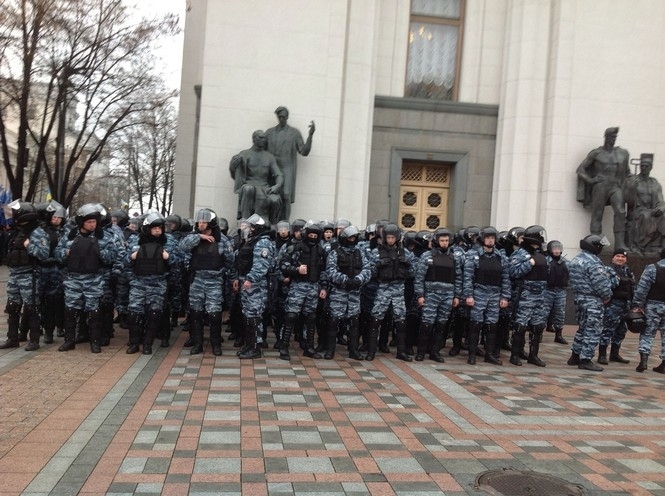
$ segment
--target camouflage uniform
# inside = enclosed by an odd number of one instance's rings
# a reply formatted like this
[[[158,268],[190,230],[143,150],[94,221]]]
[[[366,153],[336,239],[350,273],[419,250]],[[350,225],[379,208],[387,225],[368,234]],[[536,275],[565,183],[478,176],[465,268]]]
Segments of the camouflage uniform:
[[[586,251],[581,251],[569,264],[570,283],[573,291],[576,307],[577,320],[579,326],[572,345],[573,356],[578,356],[580,360],[591,360],[594,356],[603,327],[604,308],[604,300],[608,300],[611,296],[613,287],[618,284],[618,279],[613,271],[609,270],[596,255]]]
[[[62,352],[73,348],[72,344],[75,339],[77,321],[86,319],[83,312],[87,312],[91,346],[92,352],[98,352],[101,344],[101,336],[99,306],[103,291],[104,280],[102,274],[103,264],[112,264],[116,257],[116,249],[115,238],[107,234],[101,229],[88,233],[83,232],[77,227],[71,230],[68,235],[61,238],[55,253],[56,259],[67,266],[67,275],[64,281],[65,297],[65,344],[61,348]]]
[[[645,331],[640,334],[638,349],[641,359],[636,371],[643,372],[647,367],[647,361],[652,349],[656,331],[661,330],[661,347],[659,358],[665,362],[665,259],[661,259],[657,263],[646,266],[637,285],[633,301],[635,307],[643,309],[647,322]],[[665,373],[661,364],[653,370],[661,373]],[[660,257],[663,258],[663,252]]]
[[[449,248],[445,250],[436,247],[424,253],[418,261],[414,281],[414,291],[416,299],[424,298],[421,317],[421,324],[419,332],[416,360],[421,361],[429,346],[431,359],[439,362],[443,361],[440,352],[453,308],[453,298],[461,298],[463,283],[463,254],[459,251]]]
[[[499,317],[500,299],[510,300],[510,284],[508,260],[496,247],[487,253],[482,246],[473,247],[467,251],[464,266],[463,300],[474,298],[474,304],[470,309],[470,320],[468,332],[469,355],[468,362],[474,364],[481,329],[484,324],[494,331],[492,335],[496,336],[496,328]],[[490,349],[489,354],[493,353]]]
[[[54,331],[57,327],[59,336],[65,335],[62,331],[64,323],[64,289],[62,281],[64,276],[62,268],[55,258],[55,250],[64,232],[64,227],[56,227],[49,224],[44,226],[44,229],[49,238],[49,256],[46,260],[42,262],[40,267],[42,286],[42,322],[45,336],[44,343],[52,343]]]
[[[7,257],[7,263],[10,268],[7,286],[7,305],[8,323],[7,340],[1,348],[19,347],[19,323],[22,305],[24,313],[29,325],[30,337],[30,350],[39,348],[40,322],[39,310],[38,306],[41,286],[39,262],[47,259],[49,255],[49,238],[44,230],[37,225],[36,219],[19,228],[14,227],[10,238]],[[23,245],[29,239],[27,247]]]
[[[551,255],[547,255],[548,269],[548,282],[547,287],[544,292],[544,303],[548,318],[555,332],[555,342],[567,345],[567,341],[562,337],[562,332],[564,324],[565,310],[567,295],[567,288],[569,284],[568,260],[561,256],[556,258]]]
[[[262,232],[252,236],[239,248],[237,257],[238,277],[242,311],[245,321],[246,332],[245,341],[245,349],[240,353],[240,358],[254,358],[260,356],[260,346],[262,342],[262,317],[266,307],[268,292],[268,276],[273,268],[276,248],[273,241],[269,237],[269,232]],[[245,281],[250,284],[249,288],[245,288]]]
[[[608,345],[611,345],[611,349],[610,356],[613,362],[618,356],[620,347],[625,337],[627,330],[624,316],[632,307],[632,301],[635,284],[635,277],[628,265],[620,266],[613,264],[609,267],[613,269],[619,279],[619,285],[614,288],[611,301],[605,308],[603,324],[603,330],[599,342],[599,363],[608,364],[606,354]],[[627,361],[620,360],[625,364]]]
[[[388,310],[392,307],[397,346],[397,356],[406,361],[412,360],[406,354],[405,320],[406,316],[405,293],[404,280],[415,273],[416,258],[412,253],[402,247],[398,243],[392,247],[383,244],[374,249],[372,253],[373,261],[379,284],[371,313],[370,332],[369,338],[367,360],[372,360],[375,356],[378,339],[379,327]]]
[[[547,286],[548,266],[546,257],[539,249],[535,249],[527,243],[523,243],[523,246],[514,252],[509,259],[510,275],[518,284],[518,298],[514,321],[516,326],[512,338],[511,364],[521,365],[520,356],[524,345],[527,328],[529,333],[529,351],[528,362],[540,366],[546,365],[538,356],[541,338],[547,322],[547,309],[545,305],[544,292]]]
[[[348,320],[349,336],[349,357],[356,359],[361,359],[358,349],[359,343],[359,316],[361,308],[360,288],[372,278],[372,265],[360,248],[341,246],[329,253],[326,265],[326,272],[330,282],[330,316],[326,358],[333,358],[336,344],[337,330],[340,323],[344,319]]]
[[[285,313],[284,333],[281,340],[280,356],[284,359],[288,359],[288,349],[290,337],[299,316],[303,316],[306,328],[306,334],[307,348],[304,355],[313,358],[321,358],[314,349],[314,337],[317,307],[319,302],[319,295],[322,290],[328,292],[328,279],[325,271],[326,265],[326,250],[320,243],[310,244],[304,240],[289,246],[285,251],[279,261],[279,267],[283,275],[291,280],[286,303]],[[299,269],[301,265],[307,266],[307,274],[300,274]]]
[[[216,225],[212,230],[215,241],[211,243],[202,239],[200,233],[189,234],[181,240],[179,246],[181,251],[191,255],[189,263],[189,269],[192,274],[189,292],[190,324],[194,344],[191,350],[191,354],[201,353],[203,349],[203,320],[204,310],[208,313],[210,321],[210,341],[215,355],[221,354],[221,340],[222,308],[224,284],[224,271],[234,272],[235,257],[232,244],[221,232]]]
[[[133,238],[133,243],[128,247],[125,261],[133,270],[133,276],[130,282],[129,314],[128,318],[130,345],[128,353],[138,351],[138,346],[141,339],[141,324],[143,323],[145,330],[143,337],[143,354],[151,354],[153,339],[160,334],[160,327],[165,324],[163,312],[167,293],[168,267],[177,265],[179,262],[177,242],[170,234],[162,235],[156,238],[142,234]],[[168,260],[163,259],[162,252],[168,253]],[[137,254],[135,260],[131,258],[133,253]]]

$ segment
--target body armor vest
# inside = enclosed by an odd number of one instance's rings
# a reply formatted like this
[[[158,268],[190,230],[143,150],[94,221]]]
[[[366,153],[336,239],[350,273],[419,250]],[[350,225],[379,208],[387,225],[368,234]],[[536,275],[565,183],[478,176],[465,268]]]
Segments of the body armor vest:
[[[450,253],[444,253],[438,250],[432,250],[432,263],[428,268],[425,278],[425,281],[450,283],[454,283],[455,271],[454,256]]]
[[[548,288],[566,288],[569,283],[569,272],[567,267],[565,263],[552,260],[549,265],[548,280]]]
[[[389,249],[383,245],[379,245],[378,248],[380,260],[379,267],[377,273],[377,278],[379,282],[388,282],[398,280],[405,280],[409,275],[409,263],[406,259],[402,248],[395,248]],[[384,263],[384,261],[388,261],[388,263]]]
[[[134,273],[138,276],[163,275],[167,270],[166,262],[162,259],[163,251],[163,247],[160,243],[154,242],[149,242],[139,246],[137,257],[134,264]]]
[[[318,245],[312,246],[308,246],[303,242],[302,242],[294,246],[294,251],[300,252],[299,263],[308,266],[307,274],[297,274],[293,276],[294,281],[306,282],[318,282],[320,275],[323,262],[321,253],[322,249]]]
[[[194,271],[199,270],[211,270],[215,271],[221,269],[223,265],[223,256],[219,254],[218,242],[210,242],[202,240],[192,251],[192,257],[190,263],[190,270]]]
[[[491,286],[502,286],[502,269],[501,258],[495,255],[489,256],[481,255],[479,258],[479,265],[475,271],[475,284]]]
[[[102,262],[100,258],[100,252],[98,240],[95,236],[89,236],[85,237],[77,236],[72,243],[69,254],[67,258],[67,267],[70,273],[87,274],[97,274],[102,267]]]
[[[339,248],[336,250],[337,256],[337,263],[339,271],[351,279],[352,279],[361,273],[362,269],[362,260],[360,250],[356,248],[353,252],[349,253],[348,251]]]
[[[647,300],[665,301],[665,268],[658,265],[656,265],[656,278],[650,289],[650,290],[647,296]]]
[[[631,300],[633,296],[633,281],[630,272],[626,270],[627,274],[624,274],[624,270],[620,269],[615,271],[619,279],[619,285],[613,289],[613,298],[624,300]]]
[[[548,267],[546,258],[541,252],[536,252],[531,255],[535,262],[535,264],[531,269],[525,276],[524,279],[527,281],[548,281]]]
[[[261,237],[255,237],[247,240],[239,249],[237,258],[238,262],[238,272],[239,276],[243,277],[247,275],[251,271],[253,264],[253,255],[254,247],[260,238]]]
[[[36,259],[28,254],[26,247],[24,245],[25,240],[30,238],[33,229],[28,230],[22,229],[10,240],[8,252],[7,261],[9,267],[25,267],[33,265],[36,263]]]
[[[60,238],[59,233],[56,229],[48,226],[45,230],[49,238],[50,249],[49,250],[49,259],[54,257],[55,250],[58,244]]]

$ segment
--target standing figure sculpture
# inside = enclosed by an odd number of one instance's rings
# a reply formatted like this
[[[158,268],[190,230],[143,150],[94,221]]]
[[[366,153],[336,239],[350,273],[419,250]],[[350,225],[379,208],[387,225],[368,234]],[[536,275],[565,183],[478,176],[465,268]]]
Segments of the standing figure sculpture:
[[[250,149],[244,150],[237,154],[231,159],[229,168],[231,176],[235,180],[234,191],[238,196],[238,208],[237,219],[247,219],[254,213],[270,220],[273,225],[281,218],[279,214],[280,208],[280,194],[284,181],[284,177],[278,166],[274,156],[266,150],[266,134],[261,130],[257,130],[252,135],[253,145]]]
[[[278,219],[290,219],[290,213],[291,205],[295,200],[297,164],[297,153],[306,156],[310,153],[315,126],[314,121],[310,122],[307,140],[304,141],[300,131],[286,124],[290,113],[286,107],[280,106],[274,111],[279,121],[278,125],[266,131],[268,151],[273,154],[284,177],[284,183],[281,193],[281,209]]]
[[[619,130],[618,126],[606,129],[604,145],[591,151],[577,169],[577,174],[579,179],[578,186],[577,200],[583,202],[585,207],[591,208],[591,215],[590,232],[599,236],[602,232],[602,221],[605,205],[611,205],[614,212],[614,224],[615,248],[625,248],[626,214],[622,189],[625,181],[630,175],[628,150],[614,146]]]
[[[658,180],[649,176],[653,166],[653,154],[642,153],[639,158],[640,173],[629,178],[624,185],[624,195],[627,205],[628,238],[627,242],[632,251],[652,252],[657,253],[662,248],[665,235],[665,203],[661,186]]]

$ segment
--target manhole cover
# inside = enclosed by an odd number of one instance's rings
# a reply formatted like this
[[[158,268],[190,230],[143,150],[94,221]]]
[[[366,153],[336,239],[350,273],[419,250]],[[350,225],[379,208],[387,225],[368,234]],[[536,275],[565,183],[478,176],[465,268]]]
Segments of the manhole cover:
[[[511,469],[502,469],[485,472],[479,475],[476,481],[477,488],[493,495],[518,496],[583,496],[587,493],[583,487],[553,476],[532,471],[522,471]]]

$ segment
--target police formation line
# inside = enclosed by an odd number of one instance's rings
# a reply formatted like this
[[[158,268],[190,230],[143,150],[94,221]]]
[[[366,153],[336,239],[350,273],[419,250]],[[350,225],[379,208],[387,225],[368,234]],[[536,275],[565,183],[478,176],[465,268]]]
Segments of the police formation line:
[[[38,350],[41,342],[54,343],[54,335],[65,339],[57,351],[66,352],[86,342],[98,354],[114,336],[114,322],[129,330],[127,353],[151,354],[155,341],[167,348],[171,331],[181,316],[190,335],[185,344],[193,355],[205,352],[204,327],[209,326],[208,344],[213,355],[222,355],[223,311],[228,310],[229,337],[241,359],[261,358],[272,326],[280,359],[290,360],[292,336],[306,357],[333,359],[338,345],[346,346],[350,360],[371,360],[395,346],[397,360],[444,362],[443,350],[449,337],[453,340],[447,355],[456,357],[465,349],[468,363],[475,365],[478,356],[490,364],[502,365],[501,349],[510,351],[510,364],[546,366],[539,353],[545,329],[553,331],[555,343],[568,344],[562,334],[568,285],[574,294],[578,324],[568,364],[596,372],[610,362],[629,363],[619,352],[628,328],[640,333],[638,373],[645,370],[655,334],[665,318],[665,250],[658,263],[647,266],[638,284],[626,263],[626,251],[615,250],[611,266],[605,266],[598,256],[607,240],[591,234],[580,241],[580,254],[567,261],[560,241],[547,241],[545,229],[537,225],[500,232],[492,227],[468,227],[455,233],[445,229],[402,233],[396,224],[381,220],[362,231],[346,220],[314,222],[300,219],[271,226],[257,214],[239,222],[237,232],[230,236],[227,221],[208,208],[200,209],[191,221],[174,214],[167,217],[155,212],[131,219],[123,210],[111,212],[101,204],[84,204],[71,219],[56,201],[35,205],[18,200],[8,205],[13,224],[7,260],[10,268],[7,290],[8,333],[0,349],[14,348],[27,339],[26,351]],[[665,374],[665,361],[653,369]],[[665,341],[660,357],[665,360]]]

